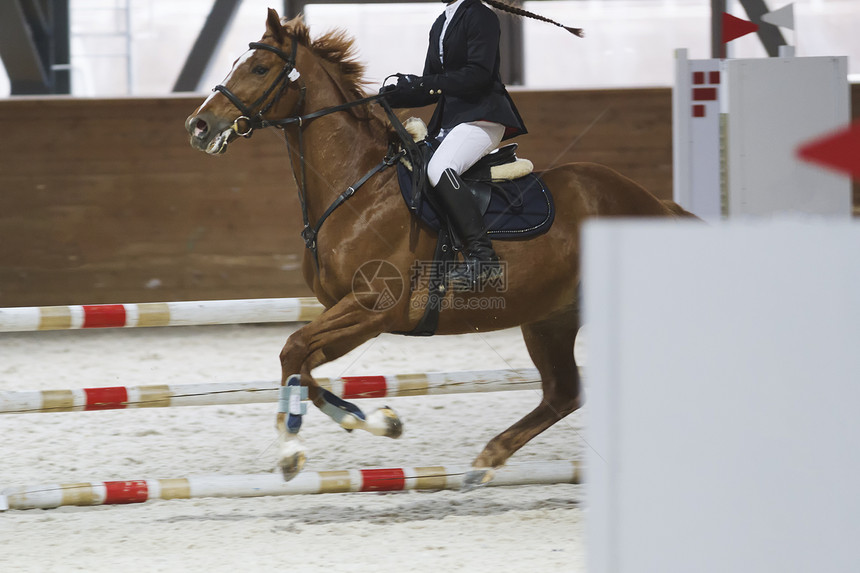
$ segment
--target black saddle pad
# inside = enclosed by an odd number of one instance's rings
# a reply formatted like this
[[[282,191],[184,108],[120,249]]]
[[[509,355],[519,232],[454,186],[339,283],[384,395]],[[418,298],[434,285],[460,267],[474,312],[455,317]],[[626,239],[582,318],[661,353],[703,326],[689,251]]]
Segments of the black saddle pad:
[[[548,231],[554,219],[554,204],[549,190],[538,175],[530,174],[517,179],[500,181],[474,181],[466,179],[467,183],[480,192],[490,192],[490,200],[484,218],[490,238],[496,240],[526,239]],[[441,227],[441,218],[428,201],[423,200],[417,214],[422,221],[438,232]],[[411,172],[402,164],[397,163],[397,172],[402,195],[408,206],[412,191]]]

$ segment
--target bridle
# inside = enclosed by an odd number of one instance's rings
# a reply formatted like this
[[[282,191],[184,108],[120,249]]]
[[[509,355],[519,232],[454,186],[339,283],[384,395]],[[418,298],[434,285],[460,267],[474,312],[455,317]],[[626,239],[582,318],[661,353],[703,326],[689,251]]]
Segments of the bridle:
[[[212,90],[222,93],[239,111],[241,115],[232,123],[231,128],[237,136],[250,137],[254,130],[264,127],[268,124],[263,117],[280,99],[283,94],[296,77],[295,69],[297,50],[297,39],[293,36],[290,55],[275,46],[259,42],[251,42],[248,48],[252,50],[258,49],[272,52],[284,61],[284,66],[266,90],[252,104],[247,105],[223,84],[216,85]],[[303,103],[306,87],[300,86],[301,94],[296,109],[300,108]],[[247,124],[245,128],[241,127],[241,123]],[[265,103],[270,97],[270,101]]]
[[[295,124],[298,128],[299,154],[301,178],[298,191],[303,220],[303,228],[301,235],[312,254],[317,272],[319,272],[318,250],[316,238],[325,220],[375,174],[397,163],[400,158],[406,156],[415,166],[421,161],[421,153],[382,94],[362,98],[302,115],[293,115],[279,120],[267,120],[262,117],[275,106],[290,85],[299,85],[293,81],[300,76],[295,68],[297,53],[297,39],[293,35],[290,54],[275,46],[259,42],[251,42],[248,48],[267,50],[284,60],[284,66],[268,88],[252,104],[247,105],[223,84],[218,85],[212,90],[222,93],[242,114],[233,122],[230,128],[236,135],[247,138],[251,136],[254,130],[269,127],[277,127],[283,129],[288,150],[290,146],[285,127]],[[308,214],[303,127],[311,120],[378,100],[401,139],[402,147],[399,151],[392,144],[382,161],[375,166],[334,200],[315,224],[311,225]],[[305,100],[306,86],[302,85],[299,99],[294,109],[300,110]],[[292,152],[289,159],[292,163]]]

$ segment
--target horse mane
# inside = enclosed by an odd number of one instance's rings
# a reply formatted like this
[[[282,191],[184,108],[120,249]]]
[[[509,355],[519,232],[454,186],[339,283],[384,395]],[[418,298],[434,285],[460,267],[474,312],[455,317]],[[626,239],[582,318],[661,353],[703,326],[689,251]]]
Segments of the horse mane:
[[[370,82],[365,79],[365,65],[358,58],[354,38],[342,29],[335,29],[314,40],[311,39],[309,26],[302,20],[304,16],[300,15],[293,19],[288,21],[281,20],[287,34],[296,38],[298,42],[309,48],[315,55],[336,66],[346,89],[356,99],[366,96],[366,88]]]
[[[281,22],[287,35],[295,37],[298,42],[308,48],[315,55],[336,68],[340,76],[340,86],[344,93],[354,99],[360,99],[367,96],[366,89],[371,82],[365,78],[366,67],[358,58],[354,38],[342,29],[331,30],[315,40],[311,39],[309,26],[305,23],[301,14],[291,20],[282,19]],[[396,133],[380,106],[373,105],[363,109],[351,108],[347,111],[355,117],[366,122],[372,134],[386,142],[397,140]]]

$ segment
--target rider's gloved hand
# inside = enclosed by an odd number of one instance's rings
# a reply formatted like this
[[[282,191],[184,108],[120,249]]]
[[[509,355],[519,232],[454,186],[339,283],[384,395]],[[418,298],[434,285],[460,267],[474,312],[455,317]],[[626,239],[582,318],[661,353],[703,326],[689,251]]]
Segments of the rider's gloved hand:
[[[381,96],[386,96],[398,90],[398,87],[394,84],[383,84],[379,90],[378,94]]]
[[[408,107],[420,107],[435,102],[436,98],[426,90],[423,84],[423,78],[419,76],[411,74],[394,74],[398,78],[396,84],[383,85],[379,91],[379,95],[383,96],[392,108]]]
[[[411,74],[397,74],[398,78],[397,84],[397,88],[402,91],[411,92],[418,91],[421,86],[421,79],[419,76]]]

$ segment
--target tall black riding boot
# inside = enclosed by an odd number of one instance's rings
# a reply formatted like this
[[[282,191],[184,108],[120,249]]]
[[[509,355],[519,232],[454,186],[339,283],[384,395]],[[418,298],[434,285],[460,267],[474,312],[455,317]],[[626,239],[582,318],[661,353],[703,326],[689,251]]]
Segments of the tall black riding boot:
[[[452,168],[444,171],[441,179],[434,189],[435,195],[449,219],[463,246],[464,263],[456,266],[448,272],[449,287],[457,291],[476,291],[489,280],[501,277],[502,269],[497,256],[488,237],[481,212],[474,196],[466,184]]]

